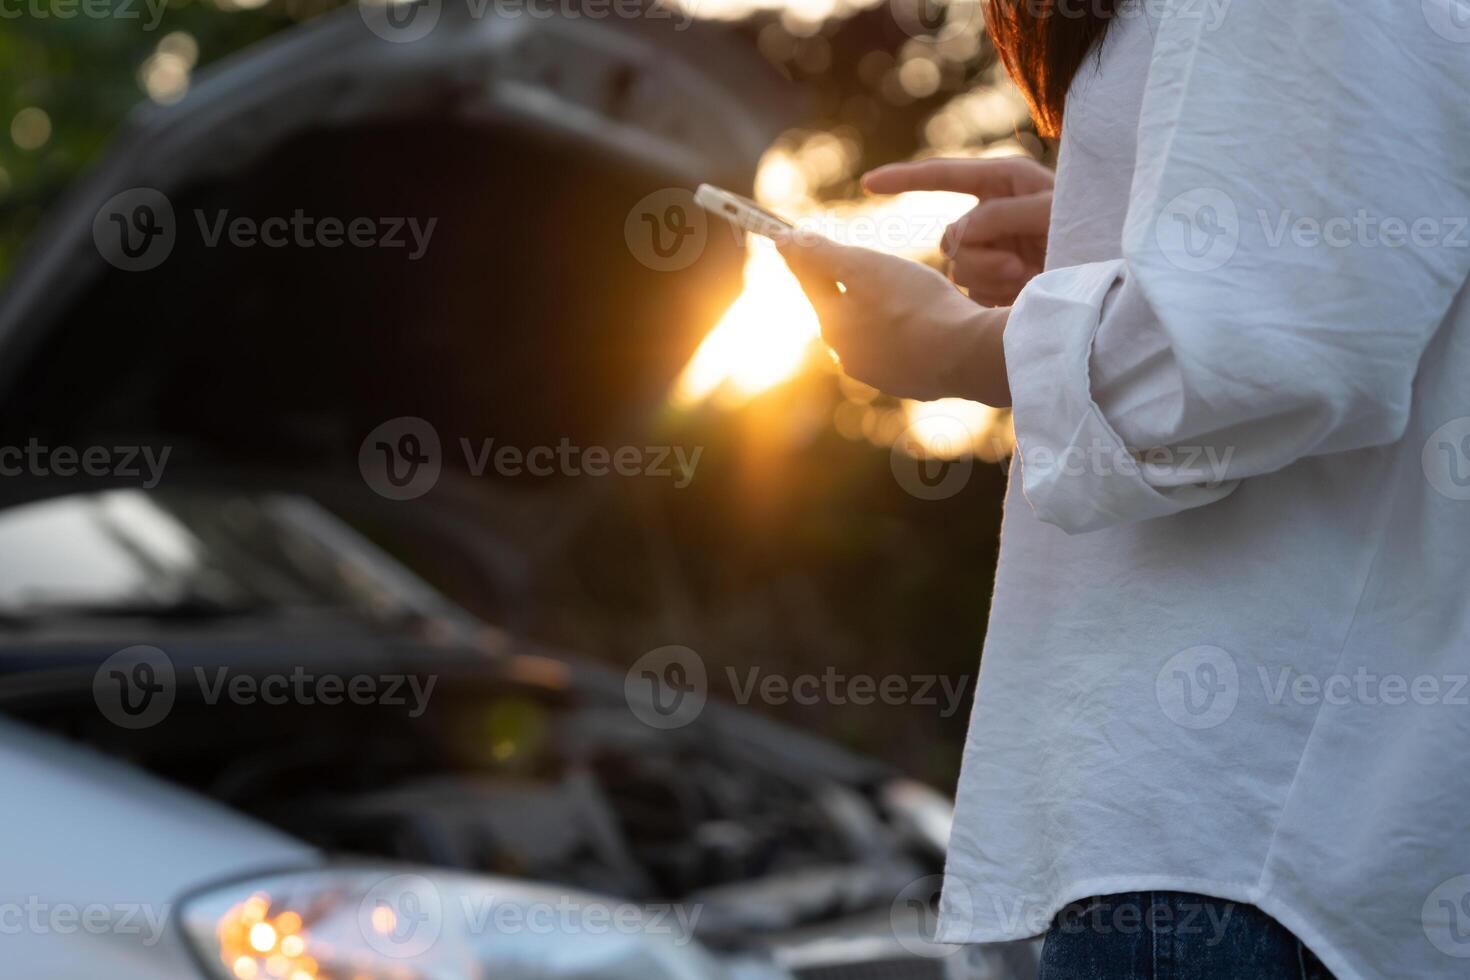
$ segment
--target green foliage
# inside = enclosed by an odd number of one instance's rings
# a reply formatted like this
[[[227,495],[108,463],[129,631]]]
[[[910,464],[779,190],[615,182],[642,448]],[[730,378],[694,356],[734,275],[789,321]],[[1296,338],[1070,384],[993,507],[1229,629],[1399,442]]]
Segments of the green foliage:
[[[21,246],[44,213],[89,166],[95,163],[131,109],[147,97],[139,79],[141,70],[163,40],[175,32],[185,32],[198,48],[198,67],[208,65],[295,22],[276,6],[227,12],[197,0],[0,0],[0,181],[0,279],[7,279]],[[50,137],[34,149],[18,146],[12,131],[17,113],[32,107],[42,110],[50,121]]]

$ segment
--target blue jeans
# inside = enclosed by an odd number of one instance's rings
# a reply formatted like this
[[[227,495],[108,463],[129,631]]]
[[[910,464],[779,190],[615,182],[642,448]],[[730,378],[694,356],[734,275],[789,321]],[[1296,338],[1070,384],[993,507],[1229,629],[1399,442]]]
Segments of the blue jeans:
[[[1045,937],[1038,980],[1332,980],[1332,975],[1294,935],[1255,906],[1186,893],[1161,891],[1127,893],[1094,897],[1070,904],[1057,915]]]

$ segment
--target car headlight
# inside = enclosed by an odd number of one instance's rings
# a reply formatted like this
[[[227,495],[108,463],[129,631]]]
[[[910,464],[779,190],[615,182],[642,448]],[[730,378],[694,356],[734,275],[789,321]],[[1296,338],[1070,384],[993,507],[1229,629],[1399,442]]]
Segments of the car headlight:
[[[183,910],[184,930],[216,976],[233,980],[426,980],[532,976],[554,980],[702,980],[726,976],[720,964],[691,938],[699,906],[639,905],[522,881],[435,871],[341,867],[277,874],[220,887],[190,898]]]

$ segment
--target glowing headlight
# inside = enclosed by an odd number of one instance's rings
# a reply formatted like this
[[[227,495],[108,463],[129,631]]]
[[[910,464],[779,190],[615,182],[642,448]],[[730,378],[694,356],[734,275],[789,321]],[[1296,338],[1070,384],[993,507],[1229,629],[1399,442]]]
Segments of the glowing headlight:
[[[514,880],[415,870],[337,868],[279,874],[225,886],[191,899],[184,910],[185,931],[218,977],[234,980],[420,980],[535,977],[550,980],[703,980],[727,976],[721,966],[690,937],[700,911],[698,906],[634,905],[577,892]]]

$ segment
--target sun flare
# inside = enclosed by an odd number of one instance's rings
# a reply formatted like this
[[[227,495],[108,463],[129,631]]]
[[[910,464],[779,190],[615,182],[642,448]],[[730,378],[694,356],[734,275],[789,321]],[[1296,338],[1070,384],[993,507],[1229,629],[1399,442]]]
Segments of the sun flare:
[[[727,409],[740,407],[765,392],[812,370],[830,369],[815,313],[771,241],[747,235],[742,291],[704,339],[674,385],[672,401],[676,407],[689,408],[708,402]],[[944,228],[971,207],[974,200],[961,194],[928,192],[833,203],[818,202],[809,191],[853,169],[857,148],[829,134],[817,134],[796,147],[777,146],[765,154],[757,174],[754,193],[761,204],[810,230],[847,244],[865,246],[920,261],[935,259]],[[1010,444],[1007,413],[956,398],[931,403],[905,402],[892,414],[908,437],[898,442],[908,451],[948,456],[963,453],[995,458],[998,446]],[[932,424],[937,414],[959,422],[973,435],[969,446],[956,446],[951,435],[929,437],[932,433],[956,431]],[[894,425],[857,427],[878,445],[895,443]],[[862,412],[878,411],[862,404]]]

